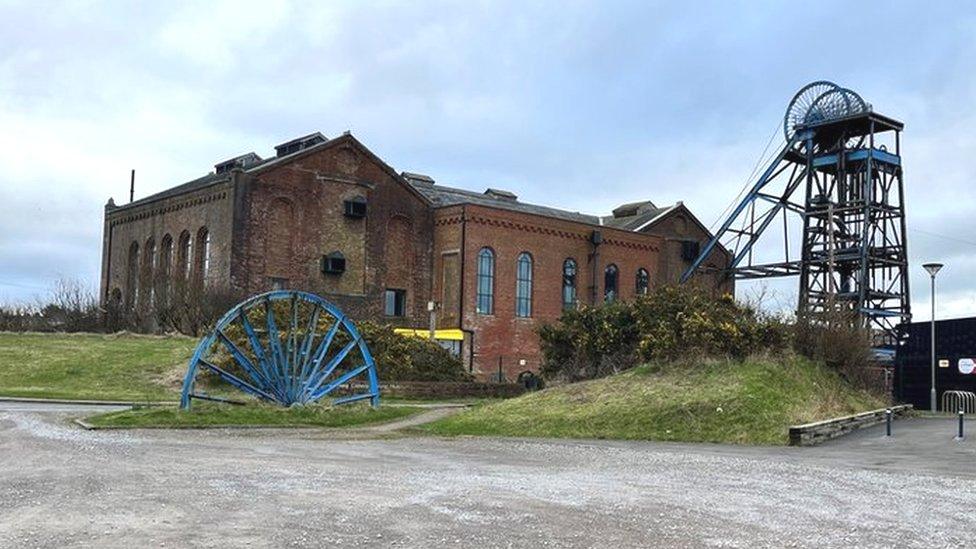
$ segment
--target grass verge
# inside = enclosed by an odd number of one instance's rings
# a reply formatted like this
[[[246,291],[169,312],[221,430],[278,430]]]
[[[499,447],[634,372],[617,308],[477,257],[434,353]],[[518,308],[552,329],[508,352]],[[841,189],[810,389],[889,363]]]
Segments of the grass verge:
[[[262,404],[239,406],[211,403],[197,403],[187,412],[174,407],[149,407],[102,414],[86,418],[86,422],[96,428],[197,428],[231,426],[304,427],[318,427],[339,428],[365,425],[401,419],[421,412],[422,408],[402,406],[382,406],[375,409],[367,405],[353,404],[335,407],[315,405],[286,408]]]
[[[750,444],[787,444],[789,425],[825,419],[881,407],[885,404],[880,398],[852,388],[834,372],[821,365],[796,356],[771,358],[763,357],[740,361],[711,361],[681,364],[652,364],[602,379],[556,387],[517,398],[481,406],[421,427],[427,433],[442,435],[477,435],[537,437],[632,439]]]
[[[175,400],[179,398],[180,381],[196,342],[193,338],[179,336],[163,337],[122,334],[78,334],[0,333],[0,396],[47,398],[142,401]]]

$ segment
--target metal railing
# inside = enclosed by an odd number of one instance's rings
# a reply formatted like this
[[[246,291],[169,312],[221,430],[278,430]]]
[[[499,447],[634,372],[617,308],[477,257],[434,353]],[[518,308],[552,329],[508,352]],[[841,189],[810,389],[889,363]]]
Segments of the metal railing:
[[[976,414],[976,393],[965,391],[959,391],[952,390],[946,391],[942,394],[942,411],[948,413],[954,413],[959,411],[963,411],[968,414]]]

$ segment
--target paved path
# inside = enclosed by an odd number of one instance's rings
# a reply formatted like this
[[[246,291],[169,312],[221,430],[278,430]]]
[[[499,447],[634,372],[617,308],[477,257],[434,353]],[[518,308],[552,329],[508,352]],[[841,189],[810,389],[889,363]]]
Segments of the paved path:
[[[881,440],[880,431],[866,431],[819,448],[760,448],[632,442],[417,438],[336,441],[317,431],[84,431],[66,422],[71,415],[0,410],[0,546],[5,547],[293,547],[658,547],[952,547],[973,545],[976,529],[975,445],[944,442],[939,419],[895,423],[898,442]],[[960,454],[934,464],[931,457],[952,450]]]
[[[92,414],[122,410],[130,407],[125,405],[103,404],[89,404],[46,402],[34,400],[30,401],[4,400],[0,400],[0,414],[7,412],[28,413],[26,412],[41,413],[66,413],[88,415]]]

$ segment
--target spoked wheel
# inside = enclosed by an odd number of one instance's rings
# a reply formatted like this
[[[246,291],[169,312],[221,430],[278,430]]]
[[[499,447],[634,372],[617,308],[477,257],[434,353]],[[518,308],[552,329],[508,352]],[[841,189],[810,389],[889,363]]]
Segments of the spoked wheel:
[[[235,306],[220,319],[214,329],[198,345],[190,361],[183,385],[181,408],[188,409],[195,398],[213,400],[211,396],[197,391],[198,379],[205,372],[256,398],[286,406],[311,403],[332,395],[332,405],[369,399],[374,406],[379,405],[379,389],[375,363],[360,333],[339,308],[318,296],[305,292],[284,290],[270,292],[253,297]]]
[[[811,105],[803,121],[803,125],[809,125],[846,116],[850,111],[850,98],[842,88],[836,88],[820,95]]]
[[[788,106],[784,119],[784,134],[787,141],[791,140],[796,126],[806,123],[808,113],[816,100],[826,93],[839,89],[839,86],[829,81],[817,81],[809,84],[800,89],[794,96]]]
[[[855,92],[846,88],[837,88],[823,94],[815,100],[808,110],[803,124],[808,126],[818,123],[842,118],[866,112],[869,108],[866,102]],[[844,138],[837,144],[847,149],[860,148],[864,140],[863,134]]]

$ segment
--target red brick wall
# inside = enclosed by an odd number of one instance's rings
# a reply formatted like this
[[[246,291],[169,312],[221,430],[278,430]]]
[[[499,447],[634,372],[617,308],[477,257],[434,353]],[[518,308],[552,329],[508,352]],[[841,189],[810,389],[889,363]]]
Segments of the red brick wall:
[[[600,230],[604,239],[597,262],[597,297],[602,302],[604,268],[611,263],[618,265],[620,298],[627,299],[635,295],[636,269],[643,267],[654,277],[660,240],[657,236],[628,232],[504,210],[470,205],[439,212],[435,233],[435,258],[459,246],[463,231],[463,279],[458,283],[463,311],[461,328],[474,332],[472,346],[473,371],[484,378],[497,373],[500,358],[503,374],[513,380],[522,370],[537,370],[542,362],[536,329],[542,323],[556,320],[562,312],[562,268],[565,258],[573,257],[578,264],[577,293],[580,302],[590,304],[593,262],[590,236],[593,230]],[[476,313],[477,254],[486,245],[495,251],[494,312],[489,315]],[[516,261],[520,252],[528,252],[533,259],[532,314],[530,318],[515,317]],[[435,275],[435,287],[442,287],[443,270],[441,266]],[[459,222],[463,210],[464,224]]]
[[[244,183],[239,232],[240,237],[232,275],[236,286],[251,294],[271,289],[271,277],[288,279],[287,287],[315,292],[336,303],[355,319],[369,319],[405,326],[426,325],[427,319],[426,304],[430,297],[432,212],[427,203],[411,188],[401,181],[380,161],[351,137],[336,139],[329,145],[260,172]],[[407,290],[407,312],[404,318],[384,317],[383,295],[386,288]],[[339,276],[321,273],[321,257],[335,251],[341,252],[346,260],[346,271]],[[359,196],[366,197],[367,217],[360,219],[344,217],[344,201]]]
[[[676,284],[692,262],[683,258],[681,254],[682,240],[697,240],[703,250],[711,235],[700,226],[684,208],[679,208],[643,231],[649,234],[654,234],[663,237],[662,249],[657,276],[654,279],[656,284]],[[726,293],[734,293],[734,281],[719,272],[701,272],[691,279],[692,283],[697,284]],[[731,260],[730,254],[716,247],[701,266],[720,269],[725,268]]]

